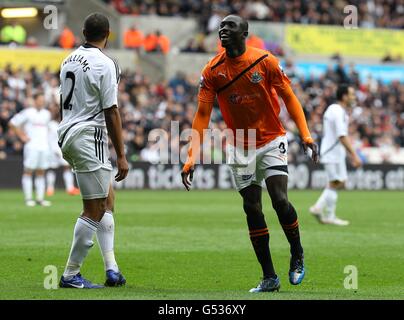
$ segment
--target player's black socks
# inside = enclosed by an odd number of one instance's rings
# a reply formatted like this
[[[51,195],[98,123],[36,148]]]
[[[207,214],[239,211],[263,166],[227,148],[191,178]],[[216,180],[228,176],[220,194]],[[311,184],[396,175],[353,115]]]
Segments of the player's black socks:
[[[262,268],[264,278],[273,277],[275,276],[275,273],[270,252],[269,245],[269,234],[267,226],[265,222],[264,214],[259,214],[247,215],[247,221],[249,229],[249,233],[251,242],[258,260]]]
[[[279,221],[281,225],[289,243],[290,243],[292,256],[296,257],[300,257],[303,253],[303,249],[300,240],[299,225],[296,211],[293,206],[289,201],[279,201],[273,205],[274,208],[278,216]]]

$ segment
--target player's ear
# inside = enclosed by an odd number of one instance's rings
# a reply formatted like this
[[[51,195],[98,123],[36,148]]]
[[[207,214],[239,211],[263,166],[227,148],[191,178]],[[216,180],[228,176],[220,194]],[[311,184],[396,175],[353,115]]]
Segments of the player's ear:
[[[243,34],[243,38],[246,39],[248,38],[248,33],[249,35],[248,31],[244,31]]]
[[[82,33],[85,39],[86,39],[86,31],[83,27],[82,32]]]

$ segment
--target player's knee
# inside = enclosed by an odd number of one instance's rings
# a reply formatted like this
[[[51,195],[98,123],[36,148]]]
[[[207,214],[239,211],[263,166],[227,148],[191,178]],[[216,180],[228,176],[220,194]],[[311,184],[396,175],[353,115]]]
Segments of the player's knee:
[[[252,202],[244,201],[243,206],[243,208],[246,214],[249,215],[257,215],[262,213],[262,204],[261,206],[260,202]]]
[[[99,203],[98,210],[98,214],[102,216],[105,212],[107,208],[107,204],[106,201],[100,201]]]
[[[36,170],[36,173],[35,171],[36,176],[40,176],[41,177],[45,175],[45,171],[43,170]]]
[[[114,192],[111,187],[109,193],[109,194],[106,200],[106,211],[109,211],[114,212],[114,208],[115,196]]]
[[[289,202],[287,198],[285,197],[276,200],[272,202],[273,209],[279,214],[282,213],[287,213],[289,209]]]
[[[336,180],[337,181],[330,181],[329,185],[332,189],[336,189],[336,190],[344,188],[345,183],[344,181],[340,181]]]

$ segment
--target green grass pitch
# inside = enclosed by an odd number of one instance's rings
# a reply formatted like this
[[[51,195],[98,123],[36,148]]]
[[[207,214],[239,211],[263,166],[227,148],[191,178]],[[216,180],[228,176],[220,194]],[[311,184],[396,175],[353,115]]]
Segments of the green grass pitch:
[[[21,191],[4,191],[0,192],[0,262],[2,275],[0,279],[0,299],[203,299],[400,299],[404,299],[404,194],[400,192],[372,192],[346,191],[339,194],[338,215],[351,221],[351,226],[341,227],[320,225],[308,214],[308,208],[319,195],[320,191],[290,191],[289,198],[298,211],[307,272],[304,282],[299,287],[288,284],[289,247],[266,194],[263,194],[265,212],[271,235],[271,249],[276,270],[281,279],[281,289],[279,293],[249,294],[248,290],[259,282],[261,273],[250,243],[240,197],[235,191],[118,191],[116,206],[116,234],[115,249],[118,263],[127,279],[126,287],[95,290],[64,289],[48,290],[44,288],[45,266],[56,265],[60,277],[70,249],[73,227],[81,208],[80,197],[72,197],[60,192],[51,198],[53,205],[49,208],[28,208],[24,206]],[[83,275],[92,281],[100,283],[104,281],[104,272],[99,247],[94,245],[82,269]],[[358,271],[358,290],[344,289],[344,267],[348,265],[355,265]]]

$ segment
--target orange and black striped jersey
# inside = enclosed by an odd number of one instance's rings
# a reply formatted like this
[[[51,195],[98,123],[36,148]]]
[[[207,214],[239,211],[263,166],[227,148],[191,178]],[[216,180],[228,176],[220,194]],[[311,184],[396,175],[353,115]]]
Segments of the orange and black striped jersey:
[[[267,51],[251,47],[247,47],[246,51],[241,56],[234,58],[227,57],[225,50],[216,56],[204,67],[202,74],[198,99],[202,102],[213,103],[216,96],[224,120],[228,128],[233,130],[244,129],[246,139],[248,129],[256,129],[256,146],[259,147],[286,133],[279,118],[280,108],[278,95],[290,90],[290,81],[283,71],[276,57]],[[247,146],[247,140],[244,145]]]

